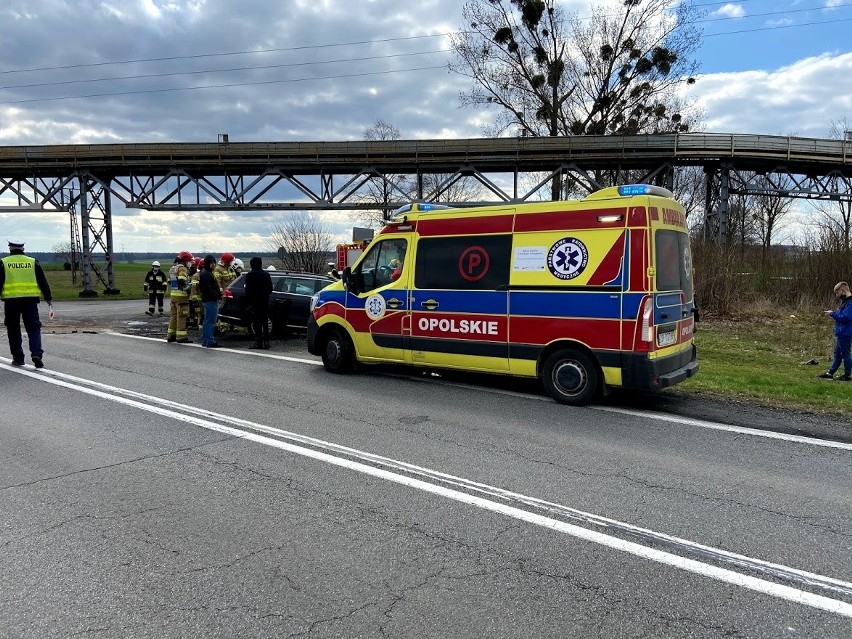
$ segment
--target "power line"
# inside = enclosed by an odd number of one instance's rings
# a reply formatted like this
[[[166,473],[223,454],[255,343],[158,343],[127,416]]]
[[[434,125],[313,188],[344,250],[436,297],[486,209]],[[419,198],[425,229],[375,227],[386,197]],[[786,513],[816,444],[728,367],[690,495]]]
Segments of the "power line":
[[[179,92],[212,89],[292,83],[319,80],[325,80],[384,75],[399,73],[441,69],[446,69],[446,65],[438,65],[405,69],[344,74],[327,76],[237,83],[188,87],[163,88],[140,90],[79,95],[29,99],[0,102],[0,105],[11,105],[38,102],[44,102],[101,97],[107,97],[153,93]]]
[[[801,27],[839,23],[852,21],[852,18],[843,18],[828,21],[814,22],[785,25],[778,25],[746,29],[734,31],[706,34],[702,37],[711,37],[736,34],[749,33],[771,30],[796,28]]]
[[[446,32],[442,33],[403,37],[376,39],[324,44],[223,52],[213,52],[196,54],[109,61],[90,63],[22,69],[0,70],[0,76],[14,74],[36,72],[90,68],[139,63],[173,61],[198,59],[281,52],[290,52],[317,49],[408,41],[450,36],[460,32]],[[825,7],[807,8],[743,16],[742,18],[775,15],[813,10],[821,10]],[[729,2],[694,3],[694,7],[708,7],[729,4]],[[711,22],[738,18],[733,16],[718,18],[701,20],[697,22]],[[832,8],[840,8],[850,6],[849,2]],[[738,0],[742,4],[751,0]],[[587,17],[580,20],[591,19]]]
[[[190,55],[160,57],[156,58],[146,58],[71,65],[0,71],[0,75],[45,71],[64,70],[128,64],[146,62],[154,62],[171,61],[254,54],[261,53],[286,52],[315,49],[404,41],[447,36],[448,32],[427,35],[356,41],[280,48],[259,49],[254,50],[196,54]]]
[[[215,73],[277,69],[339,63],[389,59],[427,55],[438,53],[448,53],[450,49],[440,49],[438,50],[393,54],[353,58],[345,58],[321,61],[238,67],[211,69],[192,71],[168,72],[126,76],[106,77],[89,79],[57,81],[36,83],[0,86],[0,90],[43,87],[48,86],[67,85],[100,82],[158,78]]]
[[[818,10],[818,11],[822,11],[823,7],[811,8],[792,9],[781,11],[770,12],[749,14],[741,16],[727,16],[697,20],[694,22],[699,23],[716,22],[730,20],[745,20],[751,18],[772,16],[806,12]],[[852,6],[852,3],[838,4],[833,8],[840,8]]]

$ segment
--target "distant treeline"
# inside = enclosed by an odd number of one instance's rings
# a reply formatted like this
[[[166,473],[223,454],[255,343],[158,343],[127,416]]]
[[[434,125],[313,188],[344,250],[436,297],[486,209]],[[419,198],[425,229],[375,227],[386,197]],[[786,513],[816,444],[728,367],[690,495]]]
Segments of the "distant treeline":
[[[169,252],[119,252],[113,254],[113,263],[142,263],[157,260],[164,264],[171,264],[176,255]],[[61,264],[69,260],[67,255],[53,252],[35,252],[25,251],[27,255],[31,256],[43,264],[55,263]],[[250,258],[256,255],[261,257],[265,263],[273,263],[277,258],[277,254],[273,252],[261,252],[247,253],[234,252],[235,256],[243,260],[247,267]],[[93,257],[96,264],[103,264],[105,255],[95,253]],[[221,253],[212,253],[216,258],[220,257]]]

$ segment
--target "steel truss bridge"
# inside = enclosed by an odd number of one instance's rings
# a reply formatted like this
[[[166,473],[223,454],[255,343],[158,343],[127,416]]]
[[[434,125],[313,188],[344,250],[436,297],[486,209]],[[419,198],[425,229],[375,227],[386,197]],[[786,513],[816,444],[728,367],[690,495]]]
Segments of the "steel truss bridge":
[[[411,192],[400,188],[398,176],[404,175],[416,185],[416,199],[467,207],[473,204],[517,203],[536,198],[557,177],[574,192],[592,192],[604,186],[596,176],[605,175],[610,182],[646,182],[672,187],[676,167],[702,167],[705,181],[705,224],[721,240],[727,236],[730,195],[751,194],[852,202],[852,141],[780,136],[690,133],[623,136],[579,136],[559,138],[479,138],[473,139],[322,142],[229,142],[224,134],[217,143],[155,143],[0,147],[0,212],[71,212],[73,251],[77,210],[81,216],[83,296],[93,295],[92,274],[103,284],[106,294],[114,293],[112,207],[116,200],[128,208],[163,211],[332,210],[391,210],[411,199]],[[464,179],[477,181],[486,197],[476,202],[447,201],[455,184]],[[386,194],[381,202],[365,196],[372,189]],[[102,267],[93,258],[102,251]]]

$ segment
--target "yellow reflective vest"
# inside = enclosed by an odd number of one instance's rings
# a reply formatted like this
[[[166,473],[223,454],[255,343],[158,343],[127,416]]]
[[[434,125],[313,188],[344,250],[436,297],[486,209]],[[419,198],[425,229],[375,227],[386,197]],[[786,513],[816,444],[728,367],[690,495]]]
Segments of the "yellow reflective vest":
[[[36,262],[34,258],[21,254],[15,254],[2,258],[5,274],[5,280],[2,291],[0,291],[0,299],[6,299],[36,297],[40,297],[40,290],[38,286],[35,269]]]

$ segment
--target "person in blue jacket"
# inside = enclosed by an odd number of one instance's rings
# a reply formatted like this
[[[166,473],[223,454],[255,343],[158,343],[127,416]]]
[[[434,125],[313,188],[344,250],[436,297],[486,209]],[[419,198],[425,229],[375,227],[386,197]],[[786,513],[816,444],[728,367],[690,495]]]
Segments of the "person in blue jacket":
[[[822,378],[834,379],[838,381],[852,381],[852,292],[848,283],[844,281],[839,283],[833,288],[837,298],[840,302],[840,306],[836,311],[826,310],[824,314],[833,318],[835,322],[835,328],[834,333],[836,338],[833,361],[827,372],[818,376]],[[842,361],[844,368],[844,375],[834,378],[835,373],[839,368]]]

